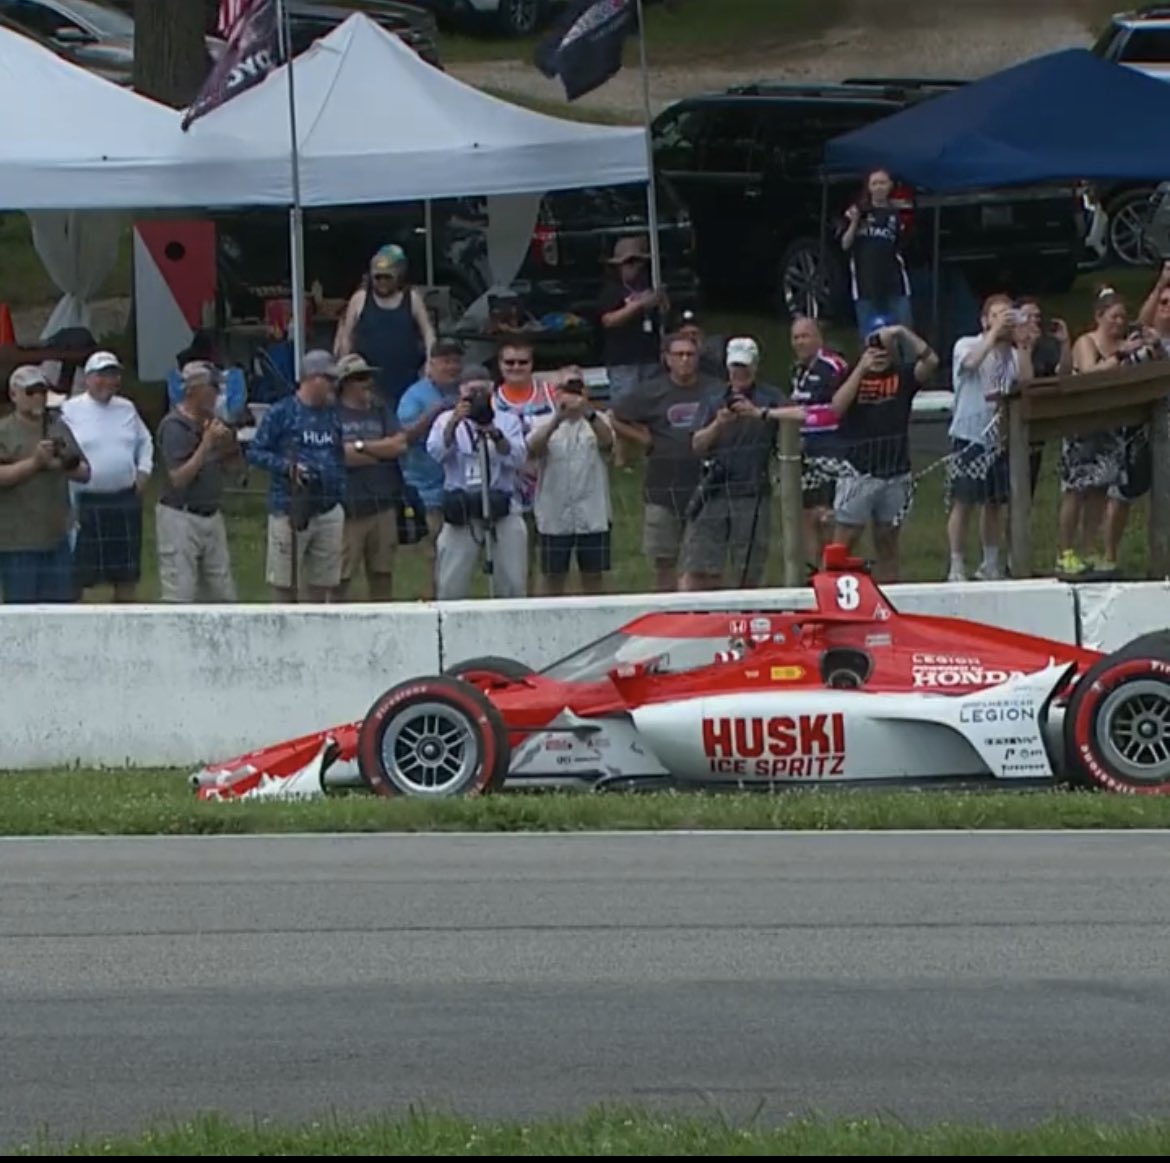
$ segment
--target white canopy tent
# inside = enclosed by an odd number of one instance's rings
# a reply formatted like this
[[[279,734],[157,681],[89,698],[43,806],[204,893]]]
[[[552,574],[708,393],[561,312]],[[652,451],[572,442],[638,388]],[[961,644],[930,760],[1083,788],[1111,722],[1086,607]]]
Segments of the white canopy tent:
[[[295,104],[299,208],[378,203],[422,201],[426,206],[427,284],[434,284],[430,201],[471,195],[488,197],[488,263],[490,284],[510,284],[521,266],[545,191],[650,182],[644,128],[608,126],[549,116],[489,95],[428,64],[399,39],[360,13],[356,13],[293,60],[291,101],[287,64],[194,123],[187,132],[193,138],[216,131],[244,141],[232,182],[246,190],[249,205],[267,203],[273,163],[283,162],[287,176],[284,205],[294,204],[290,104]],[[299,219],[295,213],[290,221],[295,329],[303,317]],[[486,294],[466,311],[472,318],[486,310]],[[260,170],[255,183],[249,175],[254,165]]]
[[[192,140],[181,132],[179,112],[98,77],[12,30],[0,29],[0,104],[10,112],[0,146],[0,208],[26,211],[32,223],[34,244],[48,272],[64,294],[41,334],[48,335],[64,327],[91,323],[86,302],[102,284],[116,261],[118,240],[130,211],[137,209],[182,208],[222,199],[230,184],[241,143],[226,141],[218,128]],[[286,168],[274,162],[270,165],[271,198],[282,197]],[[263,187],[265,168],[262,162],[252,169],[249,180]]]
[[[596,125],[548,116],[490,96],[425,63],[401,40],[357,12],[293,61],[301,207],[321,207],[488,195],[489,202],[488,259],[493,282],[511,282],[523,258],[541,198],[547,190],[648,182],[644,129]],[[181,113],[91,74],[17,34],[0,29],[0,96],[16,112],[0,146],[0,206],[29,212],[38,253],[65,296],[41,335],[90,320],[85,301],[102,282],[116,259],[117,237],[125,212],[244,206],[292,207],[294,201],[287,65],[182,131]]]
[[[590,124],[552,117],[491,96],[426,63],[401,40],[358,12],[296,58],[293,65],[302,205],[306,207],[518,193],[649,181],[643,128]],[[194,140],[217,133],[243,140],[231,185],[253,205],[277,201],[292,204],[287,66],[194,123],[186,134]],[[271,167],[277,160],[286,167],[283,197],[271,198]]]
[[[224,204],[240,191],[232,177],[246,143],[229,139],[230,130],[225,124],[195,136],[181,133],[179,112],[78,67],[16,32],[0,28],[0,105],[9,111],[0,147],[0,208],[22,210],[124,210]],[[283,198],[286,167],[257,158],[248,175],[250,197],[272,202]]]

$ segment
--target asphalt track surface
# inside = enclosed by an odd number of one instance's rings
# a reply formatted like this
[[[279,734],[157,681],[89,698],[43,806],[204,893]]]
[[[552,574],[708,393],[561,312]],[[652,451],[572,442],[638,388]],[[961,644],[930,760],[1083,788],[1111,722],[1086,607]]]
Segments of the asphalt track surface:
[[[57,1134],[114,1131],[201,1109],[302,1119],[332,1108],[360,1113],[417,1103],[491,1117],[566,1113],[600,1101],[636,1100],[774,1121],[801,1110],[1018,1123],[1065,1110],[1111,1118],[1170,1112],[1170,834],[776,834],[405,836],[23,840],[0,842],[0,1148],[46,1125]]]

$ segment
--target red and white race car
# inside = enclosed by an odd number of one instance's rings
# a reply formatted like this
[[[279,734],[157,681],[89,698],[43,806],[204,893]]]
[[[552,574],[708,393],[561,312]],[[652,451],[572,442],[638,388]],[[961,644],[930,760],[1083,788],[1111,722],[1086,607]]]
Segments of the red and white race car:
[[[645,615],[538,672],[512,659],[482,658],[399,683],[379,696],[362,719],[215,764],[191,778],[204,800],[319,795],[333,788],[360,787],[381,796],[464,796],[523,787],[687,786],[744,788],[839,784],[1067,783],[1135,794],[1170,793],[1170,631],[1146,634],[1111,654],[955,618],[896,612],[860,561],[831,545],[811,583],[815,601],[810,609],[660,612]]]

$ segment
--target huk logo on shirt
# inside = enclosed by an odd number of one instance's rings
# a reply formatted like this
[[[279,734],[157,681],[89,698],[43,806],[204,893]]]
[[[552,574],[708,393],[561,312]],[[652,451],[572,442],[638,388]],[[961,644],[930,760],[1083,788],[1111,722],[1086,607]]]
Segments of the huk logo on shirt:
[[[334,445],[334,434],[330,431],[321,431],[310,429],[304,429],[301,434],[301,439],[304,444],[319,447],[330,447]]]
[[[700,406],[698,401],[675,403],[666,410],[666,421],[672,428],[681,429],[688,429],[692,428]]]

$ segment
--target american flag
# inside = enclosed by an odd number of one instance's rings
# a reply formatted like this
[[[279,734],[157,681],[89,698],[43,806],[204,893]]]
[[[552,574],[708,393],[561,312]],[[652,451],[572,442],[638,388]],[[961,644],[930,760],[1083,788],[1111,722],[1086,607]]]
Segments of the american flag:
[[[238,24],[255,4],[255,0],[220,0],[217,31],[224,38],[230,40]]]

